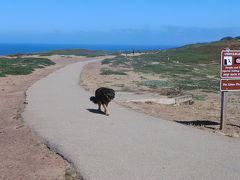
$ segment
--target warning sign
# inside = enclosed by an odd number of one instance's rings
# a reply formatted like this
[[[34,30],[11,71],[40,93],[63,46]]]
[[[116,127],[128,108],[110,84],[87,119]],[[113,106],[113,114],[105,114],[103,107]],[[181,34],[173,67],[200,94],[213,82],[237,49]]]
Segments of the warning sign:
[[[221,78],[240,78],[240,50],[223,50],[221,53]]]
[[[220,84],[221,88],[221,91],[239,91],[240,89],[240,79],[221,79],[221,86]]]

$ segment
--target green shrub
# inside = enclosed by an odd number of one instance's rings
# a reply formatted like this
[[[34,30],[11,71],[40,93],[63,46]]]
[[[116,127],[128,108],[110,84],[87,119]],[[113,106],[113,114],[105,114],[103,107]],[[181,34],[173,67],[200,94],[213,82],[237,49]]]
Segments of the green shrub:
[[[137,86],[138,85],[148,86],[154,88],[164,86],[162,87],[167,86],[171,86],[175,85],[171,82],[166,81],[154,80],[151,80],[147,81],[137,82]]]
[[[120,70],[119,71],[115,71],[107,69],[101,69],[101,75],[128,75],[126,73]]]
[[[55,64],[55,63],[48,59],[44,58],[23,58],[17,57],[19,58],[0,58],[0,76],[2,77],[8,75],[24,75],[32,73],[35,69],[39,68],[43,68],[47,66]]]

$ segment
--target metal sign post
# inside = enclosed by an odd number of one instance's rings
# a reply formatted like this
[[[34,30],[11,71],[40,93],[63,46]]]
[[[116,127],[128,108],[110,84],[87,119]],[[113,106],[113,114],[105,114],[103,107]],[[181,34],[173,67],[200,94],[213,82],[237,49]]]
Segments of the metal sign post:
[[[220,74],[221,78],[220,82],[221,98],[221,107],[220,126],[220,130],[223,130],[224,128],[224,122],[226,121],[227,115],[227,101],[228,91],[240,91],[240,50],[223,50],[221,53],[221,70]]]
[[[221,109],[220,124],[220,130],[223,130],[224,126],[225,128],[224,124],[225,120],[226,120],[227,110],[227,94],[228,96],[227,92],[222,91],[221,94]]]

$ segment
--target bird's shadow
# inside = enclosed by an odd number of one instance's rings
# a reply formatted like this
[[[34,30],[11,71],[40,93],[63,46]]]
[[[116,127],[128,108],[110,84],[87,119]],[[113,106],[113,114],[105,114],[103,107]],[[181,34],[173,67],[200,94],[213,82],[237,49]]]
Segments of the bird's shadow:
[[[106,114],[102,111],[97,109],[87,109],[89,112],[99,114],[104,115]]]

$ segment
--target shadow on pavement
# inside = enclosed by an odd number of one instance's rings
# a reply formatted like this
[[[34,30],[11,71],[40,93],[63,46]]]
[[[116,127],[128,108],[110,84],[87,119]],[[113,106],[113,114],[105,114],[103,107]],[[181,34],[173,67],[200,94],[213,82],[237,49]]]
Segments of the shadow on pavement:
[[[105,115],[105,113],[97,109],[87,109],[89,112],[99,114]]]
[[[194,121],[176,121],[174,122],[180,123],[185,125],[198,126],[214,125],[220,125],[218,124],[220,123],[211,121],[205,120],[198,120]]]

